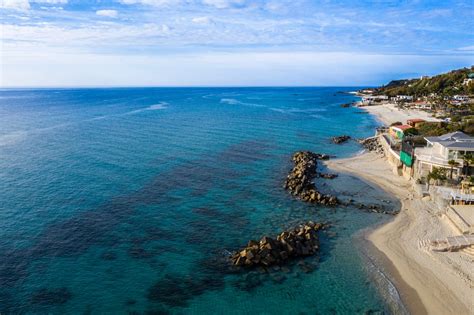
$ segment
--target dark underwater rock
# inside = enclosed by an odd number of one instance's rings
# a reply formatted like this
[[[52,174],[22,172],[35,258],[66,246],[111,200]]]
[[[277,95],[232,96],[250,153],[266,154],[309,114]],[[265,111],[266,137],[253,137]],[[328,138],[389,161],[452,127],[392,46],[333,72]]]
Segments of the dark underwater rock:
[[[351,137],[347,135],[343,135],[341,136],[333,137],[332,139],[333,143],[337,144],[341,144],[349,140],[350,138],[351,140]]]

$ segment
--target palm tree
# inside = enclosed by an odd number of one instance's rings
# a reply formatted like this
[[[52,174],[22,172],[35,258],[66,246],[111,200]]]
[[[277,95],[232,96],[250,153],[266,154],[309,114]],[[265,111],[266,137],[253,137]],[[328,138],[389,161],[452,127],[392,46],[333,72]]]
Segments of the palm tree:
[[[450,179],[452,180],[453,173],[454,167],[456,167],[460,164],[457,161],[453,160],[449,160],[448,163],[450,166]]]
[[[474,155],[471,153],[467,153],[462,156],[464,169],[464,174],[462,174],[468,176],[469,168],[470,164],[473,164],[474,162]]]

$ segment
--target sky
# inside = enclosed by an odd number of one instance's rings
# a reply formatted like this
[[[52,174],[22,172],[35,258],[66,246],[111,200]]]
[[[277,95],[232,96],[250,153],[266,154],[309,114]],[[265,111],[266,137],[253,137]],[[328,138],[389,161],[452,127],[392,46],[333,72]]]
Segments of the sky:
[[[371,86],[383,84],[393,79],[408,78],[435,74],[474,65],[474,0],[457,1],[389,0],[360,1],[296,0],[0,0],[0,32],[1,44],[0,67],[0,87],[130,86]]]

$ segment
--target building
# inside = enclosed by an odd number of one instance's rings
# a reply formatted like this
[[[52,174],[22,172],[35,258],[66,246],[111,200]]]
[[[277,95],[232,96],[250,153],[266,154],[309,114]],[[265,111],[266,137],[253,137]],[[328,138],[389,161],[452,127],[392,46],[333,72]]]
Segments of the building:
[[[413,101],[413,96],[407,95],[398,95],[394,97],[391,99],[397,102],[405,101],[406,102]]]
[[[468,102],[469,100],[469,96],[465,95],[454,95],[452,98],[452,100],[460,102]]]
[[[416,172],[419,177],[425,177],[428,173],[432,171],[434,167],[440,168],[451,169],[453,166],[453,178],[456,178],[462,174],[464,164],[463,157],[465,154],[470,153],[474,154],[474,138],[459,131],[457,132],[450,133],[437,137],[424,137],[427,142],[427,147],[415,149]],[[453,159],[458,165],[452,166],[448,163]]]
[[[402,140],[406,134],[407,135],[409,132],[409,131],[413,129],[413,127],[409,125],[394,125],[396,126],[391,126],[389,129],[389,133],[394,139],[398,140]]]
[[[473,83],[474,83],[474,72],[470,72],[472,73],[469,73],[467,78],[464,79],[463,84],[463,85],[467,85]]]
[[[426,122],[426,120],[417,118],[413,119],[411,119],[407,120],[407,125],[408,125],[414,128],[418,128],[419,127]]]
[[[388,96],[384,95],[376,95],[374,96],[370,95],[368,96],[364,96],[362,99],[362,104],[366,105],[370,105],[374,103],[385,101],[389,100]]]

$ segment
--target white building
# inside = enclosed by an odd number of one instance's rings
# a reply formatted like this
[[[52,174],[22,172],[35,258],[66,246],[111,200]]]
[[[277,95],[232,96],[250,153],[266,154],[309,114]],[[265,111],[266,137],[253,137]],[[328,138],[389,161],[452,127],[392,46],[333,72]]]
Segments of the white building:
[[[470,153],[474,154],[474,138],[459,131],[436,137],[425,137],[427,143],[426,147],[415,149],[415,167],[418,177],[425,177],[435,167],[440,168],[451,169],[451,166],[448,161],[453,160],[459,164],[455,167],[454,166],[453,177],[455,178],[462,174],[463,164],[463,157],[466,153]]]
[[[468,102],[469,100],[469,96],[467,95],[455,95],[451,98],[455,101],[462,102]]]
[[[407,95],[398,95],[392,98],[395,101],[411,101],[413,100],[413,96]]]
[[[467,78],[464,79],[463,84],[463,85],[467,85],[473,83],[474,81],[474,73],[470,72],[472,73],[469,73]]]
[[[362,104],[366,105],[370,105],[377,102],[387,101],[388,100],[388,96],[384,95],[377,95],[375,96],[364,96],[362,99]]]

